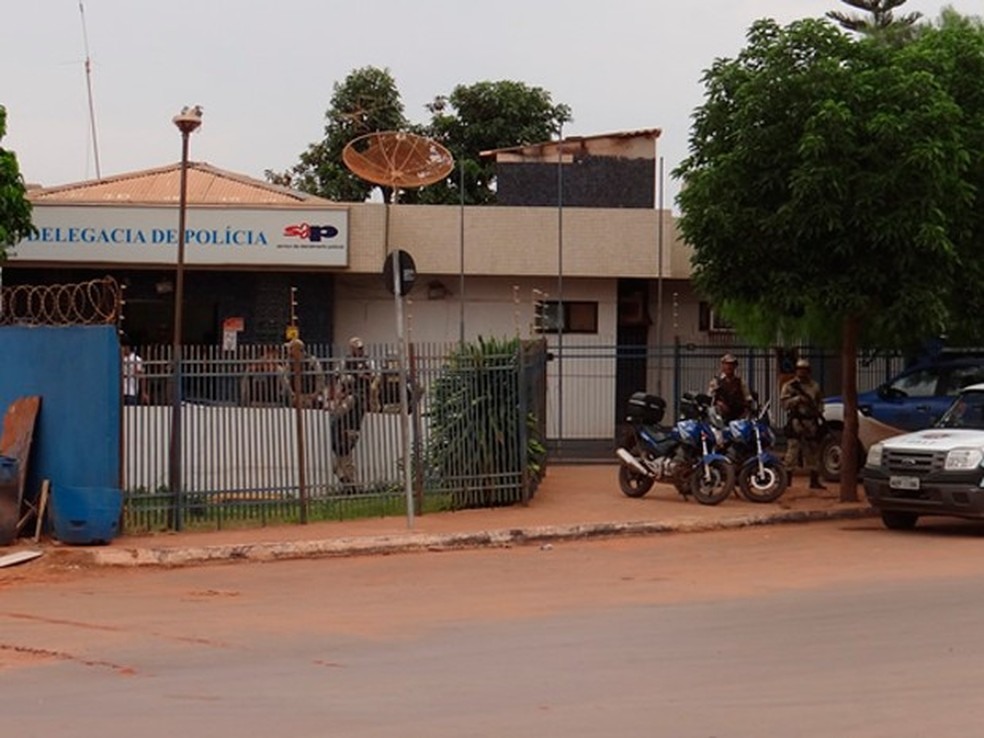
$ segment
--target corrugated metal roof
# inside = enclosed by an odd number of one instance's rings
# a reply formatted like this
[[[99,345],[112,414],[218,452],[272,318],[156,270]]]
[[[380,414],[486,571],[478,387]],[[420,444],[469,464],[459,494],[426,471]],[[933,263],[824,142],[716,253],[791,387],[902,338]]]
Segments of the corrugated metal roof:
[[[566,145],[586,141],[606,139],[618,139],[645,138],[654,139],[659,138],[662,132],[660,128],[651,128],[629,131],[608,133],[585,136],[570,136],[563,139],[562,143]],[[502,153],[515,152],[522,152],[528,154],[533,154],[547,149],[554,148],[559,144],[556,140],[543,142],[481,151],[480,156],[487,157]]]
[[[179,201],[181,162],[164,167],[138,171],[105,178],[58,186],[28,190],[28,198],[35,203],[94,203],[175,204]],[[337,204],[332,201],[220,169],[203,162],[188,162],[187,185],[187,203],[197,205],[322,205]]]

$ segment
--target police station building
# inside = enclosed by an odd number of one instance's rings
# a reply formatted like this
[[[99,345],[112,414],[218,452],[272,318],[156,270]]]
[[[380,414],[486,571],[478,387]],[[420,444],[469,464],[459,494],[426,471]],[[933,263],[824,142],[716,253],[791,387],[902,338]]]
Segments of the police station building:
[[[686,342],[706,343],[716,328],[712,312],[700,304],[690,285],[690,249],[679,240],[671,211],[658,208],[657,148],[658,128],[641,131],[581,137],[489,152],[497,161],[498,205],[469,207],[333,202],[200,163],[188,164],[184,270],[183,336],[186,344],[220,345],[232,325],[240,344],[280,343],[293,318],[307,343],[340,345],[356,334],[369,344],[395,342],[394,300],[382,279],[387,253],[398,248],[411,254],[418,273],[405,305],[409,339],[415,342],[456,342],[460,338],[530,336],[538,304],[547,315],[541,327],[549,342],[563,341],[565,346],[650,346]],[[29,190],[37,235],[13,246],[3,272],[4,284],[72,283],[110,275],[125,286],[124,331],[135,346],[171,342],[178,239],[180,163],[86,182]],[[642,376],[626,376],[605,404],[610,419],[612,401],[652,379],[653,366]]]

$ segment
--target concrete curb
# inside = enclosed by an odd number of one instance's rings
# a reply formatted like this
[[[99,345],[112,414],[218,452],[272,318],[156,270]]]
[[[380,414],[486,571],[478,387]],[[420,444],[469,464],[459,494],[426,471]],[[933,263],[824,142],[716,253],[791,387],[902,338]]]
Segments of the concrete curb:
[[[663,522],[649,521],[597,523],[483,531],[466,533],[434,534],[413,533],[288,542],[269,542],[176,548],[172,547],[129,548],[112,546],[84,550],[88,564],[98,566],[133,567],[147,566],[170,567],[197,565],[221,561],[265,561],[456,550],[520,545],[621,536],[638,536],[674,532],[697,532],[763,525],[871,517],[875,512],[872,508],[852,507],[827,510],[801,510],[739,515],[715,519],[685,518]]]

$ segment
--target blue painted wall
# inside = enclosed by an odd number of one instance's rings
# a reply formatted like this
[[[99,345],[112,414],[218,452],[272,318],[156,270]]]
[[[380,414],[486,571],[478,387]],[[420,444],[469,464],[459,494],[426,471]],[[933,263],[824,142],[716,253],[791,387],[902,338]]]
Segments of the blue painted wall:
[[[41,395],[41,412],[35,429],[25,494],[30,500],[36,497],[42,479],[50,479],[53,485],[111,487],[120,487],[121,411],[121,367],[119,342],[115,326],[29,327],[0,327],[0,416],[14,399],[27,395]]]

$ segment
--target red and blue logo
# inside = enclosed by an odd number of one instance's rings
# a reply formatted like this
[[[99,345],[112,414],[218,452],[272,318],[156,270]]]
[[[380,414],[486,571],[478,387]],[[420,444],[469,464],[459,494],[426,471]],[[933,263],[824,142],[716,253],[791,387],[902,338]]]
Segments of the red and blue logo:
[[[307,223],[286,226],[284,230],[284,237],[291,238],[297,238],[312,242],[319,242],[323,240],[329,240],[337,236],[339,232],[337,227],[329,225],[310,225]]]

